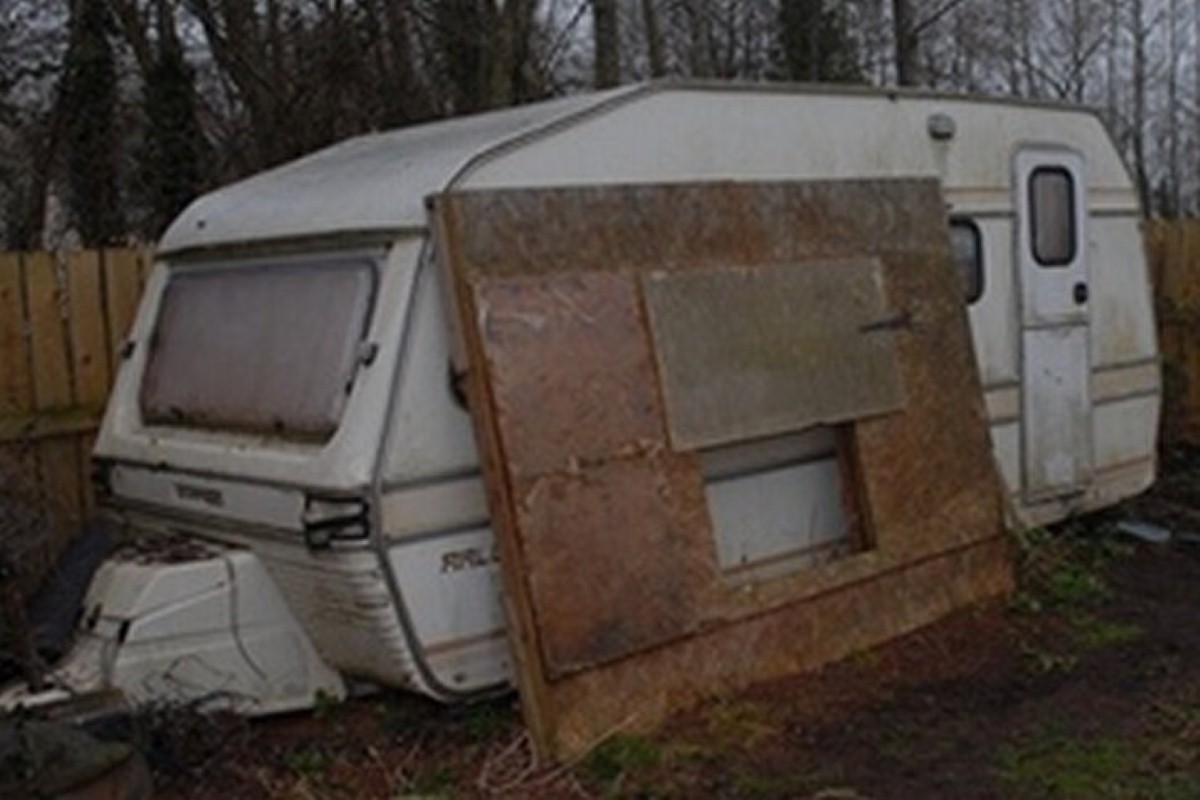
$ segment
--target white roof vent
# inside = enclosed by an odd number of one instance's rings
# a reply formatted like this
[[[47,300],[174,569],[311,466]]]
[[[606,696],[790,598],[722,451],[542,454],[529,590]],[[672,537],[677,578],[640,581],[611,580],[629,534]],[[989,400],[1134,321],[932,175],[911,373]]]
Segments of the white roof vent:
[[[956,123],[953,118],[946,114],[942,113],[934,113],[929,116],[927,122],[927,129],[930,137],[936,141],[949,141],[956,135]]]

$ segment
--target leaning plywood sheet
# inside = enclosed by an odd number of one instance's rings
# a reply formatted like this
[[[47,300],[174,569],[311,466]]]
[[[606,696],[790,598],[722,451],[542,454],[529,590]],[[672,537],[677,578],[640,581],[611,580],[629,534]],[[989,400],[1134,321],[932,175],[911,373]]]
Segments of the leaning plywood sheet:
[[[888,181],[640,186],[464,193],[440,197],[434,208],[442,264],[450,271],[471,373],[468,386],[502,558],[506,604],[527,720],[542,751],[561,758],[581,751],[615,729],[651,727],[667,713],[720,691],[795,672],[926,624],[963,603],[1006,591],[1010,578],[1002,535],[999,493],[957,273],[951,261],[941,194],[931,181]],[[707,444],[788,431],[816,420],[837,421],[845,516],[859,527],[851,555],[754,582],[733,580],[718,561],[704,467]],[[727,410],[736,400],[737,347],[704,351],[703,338],[722,322],[676,310],[690,293],[716,312],[764,320],[765,332],[725,325],[748,348],[784,343],[791,314],[820,319],[832,301],[810,290],[815,283],[865,295],[865,301],[832,300],[847,313],[835,337],[810,334],[816,392],[803,391],[804,358],[781,359],[775,381],[747,415],[798,406],[763,429]],[[839,358],[862,356],[875,366],[838,383]],[[707,408],[697,398],[723,397]],[[699,347],[689,352],[689,328]]]

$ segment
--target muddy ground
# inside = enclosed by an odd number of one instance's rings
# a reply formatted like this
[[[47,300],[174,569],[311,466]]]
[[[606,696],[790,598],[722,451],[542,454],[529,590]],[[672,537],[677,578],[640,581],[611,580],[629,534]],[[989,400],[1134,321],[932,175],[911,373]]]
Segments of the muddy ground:
[[[674,720],[656,736],[617,736],[574,765],[546,770],[532,763],[513,698],[451,710],[398,694],[321,707],[314,714],[254,723],[163,710],[143,716],[126,732],[148,754],[161,797],[170,798],[625,797],[666,798],[888,798],[1200,798],[1200,544],[1176,540],[1166,544],[1143,543],[1117,530],[1122,519],[1158,520],[1179,534],[1200,531],[1200,450],[1168,455],[1165,475],[1154,492],[1110,513],[1014,537],[1021,589],[1007,601],[963,612],[919,633],[809,675],[726,697]]]

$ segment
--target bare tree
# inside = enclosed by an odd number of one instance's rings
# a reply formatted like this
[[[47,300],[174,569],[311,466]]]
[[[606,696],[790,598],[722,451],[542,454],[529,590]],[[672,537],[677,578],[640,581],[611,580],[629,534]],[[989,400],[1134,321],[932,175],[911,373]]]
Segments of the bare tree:
[[[641,16],[645,31],[646,47],[650,76],[654,78],[663,77],[667,72],[667,68],[658,10],[656,8],[655,0],[641,0]]]
[[[57,117],[65,127],[64,142],[66,147],[68,200],[72,220],[86,246],[108,245],[120,239],[126,232],[120,188],[120,163],[117,156],[119,136],[116,113],[119,77],[111,40],[112,22],[105,0],[73,0],[70,22],[70,41],[59,91]]]
[[[920,65],[921,57],[920,53],[923,34],[962,4],[965,0],[942,0],[921,13],[913,0],[892,0],[892,14],[896,83],[901,86],[915,86],[921,84]]]
[[[894,33],[896,81],[899,86],[913,86],[917,84],[919,37],[912,0],[892,0],[892,14]]]
[[[617,86],[620,82],[621,76],[620,62],[618,8],[616,0],[590,0],[593,22],[594,62],[594,85],[598,90]]]
[[[1165,133],[1167,140],[1166,172],[1168,205],[1167,213],[1174,216],[1179,214],[1183,205],[1180,173],[1182,166],[1179,160],[1180,131],[1178,125],[1178,64],[1180,52],[1180,44],[1177,0],[1169,0],[1168,9],[1168,60],[1166,116]]]
[[[781,74],[788,79],[814,82],[827,81],[861,81],[862,77],[856,46],[846,30],[844,15],[839,8],[826,6],[823,0],[793,0],[780,4],[777,13],[777,37]]]
[[[1147,73],[1147,42],[1149,31],[1144,11],[1143,0],[1130,0],[1129,9],[1129,19],[1133,50],[1132,77],[1133,105],[1131,117],[1133,168],[1143,208],[1149,210],[1151,200],[1145,146],[1146,93]]]

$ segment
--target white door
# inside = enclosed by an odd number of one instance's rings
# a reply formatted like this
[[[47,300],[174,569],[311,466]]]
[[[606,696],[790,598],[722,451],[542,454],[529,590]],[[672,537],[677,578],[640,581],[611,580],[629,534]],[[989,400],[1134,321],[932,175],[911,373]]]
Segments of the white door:
[[[1085,164],[1077,153],[1055,149],[1027,149],[1016,154],[1015,183],[1017,218],[1017,267],[1021,289],[1022,412],[1023,494],[1031,502],[1081,493],[1086,487],[1092,471],[1091,430],[1088,249]]]

